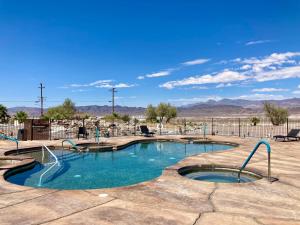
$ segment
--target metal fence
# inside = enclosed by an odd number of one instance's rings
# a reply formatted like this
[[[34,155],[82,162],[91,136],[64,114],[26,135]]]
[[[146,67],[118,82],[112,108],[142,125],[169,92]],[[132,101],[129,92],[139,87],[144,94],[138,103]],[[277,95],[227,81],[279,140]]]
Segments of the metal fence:
[[[217,118],[199,118],[192,121],[184,120],[185,119],[169,124],[167,124],[160,128],[158,124],[147,124],[150,130],[156,131],[156,134],[169,135],[181,134],[186,135],[198,135],[209,134],[228,136],[253,137],[271,137],[275,135],[285,135],[292,129],[300,129],[300,119],[288,119],[285,124],[277,126],[272,125],[272,124],[268,118],[260,118],[260,122],[254,126],[248,118]],[[80,135],[81,138],[95,138],[95,125],[94,121],[81,121],[74,120],[70,121],[56,121],[51,123],[50,128],[50,140],[61,139],[66,139],[68,138],[73,139],[78,138],[79,127],[85,127],[86,130],[85,135]],[[132,124],[116,123],[116,126],[110,128],[109,124],[102,121],[98,125],[100,128],[100,136],[127,136],[140,134],[139,129],[139,123],[135,126]],[[0,124],[0,132],[10,136],[17,137],[18,130],[24,128],[23,124],[18,125],[10,124]]]
[[[260,122],[254,126],[248,118],[203,118],[192,124],[190,126],[187,130],[187,133],[192,134],[203,134],[205,129],[205,134],[211,134],[227,136],[253,137],[272,137],[275,135],[285,135],[292,129],[300,129],[300,119],[288,119],[285,124],[277,126],[273,125],[268,118],[260,118]]]

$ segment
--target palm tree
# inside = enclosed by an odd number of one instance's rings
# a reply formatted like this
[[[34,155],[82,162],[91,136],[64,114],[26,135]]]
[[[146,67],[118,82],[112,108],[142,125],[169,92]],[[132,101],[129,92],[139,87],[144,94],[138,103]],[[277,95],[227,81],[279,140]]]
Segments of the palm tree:
[[[7,122],[10,117],[8,114],[7,109],[5,106],[0,104],[0,122],[5,123],[3,122]]]
[[[28,114],[27,113],[23,111],[20,111],[15,114],[14,119],[18,121],[19,123],[23,123],[28,117]]]

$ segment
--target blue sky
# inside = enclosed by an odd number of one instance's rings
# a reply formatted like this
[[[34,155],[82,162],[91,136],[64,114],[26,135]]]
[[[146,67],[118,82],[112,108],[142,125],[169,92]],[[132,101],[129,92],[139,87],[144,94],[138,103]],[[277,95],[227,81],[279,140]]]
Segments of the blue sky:
[[[118,87],[116,104],[134,106],[145,106],[150,103],[156,104],[162,101],[178,105],[193,103],[210,99],[232,98],[255,99],[280,99],[300,96],[300,0],[230,1],[181,1],[175,0],[167,1],[70,1],[29,1],[0,0],[0,103],[10,106],[38,106],[34,102],[39,94],[38,86],[41,81],[45,86],[46,106],[52,106],[60,103],[68,97],[75,101],[77,105],[108,104],[111,94],[108,90],[112,87]]]

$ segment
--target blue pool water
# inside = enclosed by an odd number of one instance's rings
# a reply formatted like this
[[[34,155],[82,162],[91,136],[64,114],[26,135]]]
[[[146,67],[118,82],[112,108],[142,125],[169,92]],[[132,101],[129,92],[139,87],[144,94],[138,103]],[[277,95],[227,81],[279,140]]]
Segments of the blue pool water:
[[[8,181],[16,184],[35,187],[39,187],[59,189],[83,189],[106,188],[124,186],[130,185],[149,180],[160,176],[165,168],[176,163],[186,157],[200,153],[207,152],[231,149],[233,146],[218,144],[188,144],[173,142],[150,142],[148,143],[138,143],[121,150],[113,152],[89,152],[81,153],[64,150],[55,150],[54,153],[59,158],[60,165],[41,163],[36,164],[34,168],[11,176],[7,178]],[[42,153],[39,152],[30,154],[40,162]],[[41,176],[50,166],[54,166],[48,172]],[[53,162],[53,159],[49,159],[48,162]],[[49,154],[44,158],[50,158]]]
[[[243,174],[241,174],[240,179],[239,181],[238,177],[238,173],[237,172],[221,171],[206,171],[204,172],[196,172],[185,175],[187,177],[191,179],[203,181],[213,182],[224,183],[245,183],[252,182],[258,179],[255,177]]]

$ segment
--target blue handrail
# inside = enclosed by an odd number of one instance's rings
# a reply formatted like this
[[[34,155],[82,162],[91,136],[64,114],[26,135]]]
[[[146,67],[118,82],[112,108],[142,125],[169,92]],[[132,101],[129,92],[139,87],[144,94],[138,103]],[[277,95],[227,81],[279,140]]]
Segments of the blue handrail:
[[[247,165],[251,159],[252,157],[260,146],[262,144],[264,144],[266,147],[268,155],[268,180],[271,181],[271,147],[268,141],[264,140],[260,140],[256,145],[250,154],[244,162],[242,166],[239,171],[238,176],[238,180],[240,180],[240,175],[242,171]]]
[[[78,151],[79,150],[77,145],[71,140],[70,139],[66,139],[62,141],[62,148],[64,148],[64,145],[63,147],[64,142],[67,142],[72,145],[72,148],[76,149]]]
[[[19,144],[18,139],[10,136],[8,136],[4,134],[0,134],[0,137],[6,139],[4,140],[9,140],[15,142],[17,146],[17,154],[19,154],[19,147],[18,149]]]
[[[99,144],[100,140],[100,134],[99,129],[100,128],[96,127],[96,130],[95,134],[96,132],[95,138],[97,143]]]

